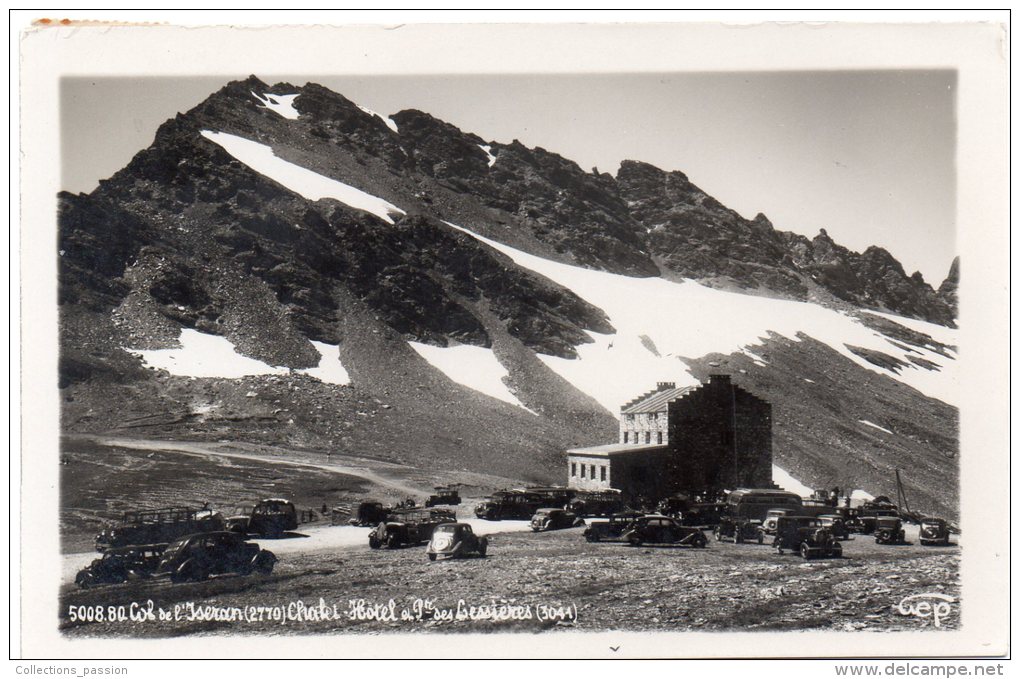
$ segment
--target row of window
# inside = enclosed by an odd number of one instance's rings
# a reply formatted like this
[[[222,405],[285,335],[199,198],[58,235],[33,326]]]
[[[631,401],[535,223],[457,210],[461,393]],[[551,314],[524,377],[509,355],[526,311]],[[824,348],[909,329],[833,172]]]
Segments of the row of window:
[[[641,432],[634,432],[624,431],[623,443],[641,443]],[[644,434],[644,444],[651,444],[651,432],[646,431]],[[658,445],[663,443],[663,433],[660,431],[656,433]]]
[[[651,413],[647,413],[645,414],[649,420],[658,420],[660,413],[658,412],[653,412]],[[627,414],[624,418],[628,421],[634,421],[636,416],[633,414]]]
[[[579,464],[575,462],[571,462],[571,477],[578,477],[578,467],[580,472],[579,478],[583,479],[586,478],[596,479],[596,465]],[[599,473],[599,480],[603,482],[607,480],[607,465],[599,465],[598,469]],[[587,477],[586,472],[589,474]]]

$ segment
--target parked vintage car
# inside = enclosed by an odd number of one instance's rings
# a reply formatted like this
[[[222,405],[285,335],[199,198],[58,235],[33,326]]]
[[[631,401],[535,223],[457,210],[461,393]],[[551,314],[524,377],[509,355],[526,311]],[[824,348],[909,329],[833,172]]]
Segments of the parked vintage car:
[[[477,536],[473,531],[470,525],[465,523],[445,523],[436,527],[426,550],[429,560],[434,561],[438,558],[457,558],[475,555],[482,557],[486,556],[488,545],[488,538],[484,536]]]
[[[699,548],[705,548],[708,542],[701,530],[697,528],[683,525],[673,518],[660,515],[646,515],[637,519],[624,532],[621,537],[633,546],[639,546],[643,544],[671,544],[686,545]]]
[[[898,517],[900,516],[898,507],[894,504],[885,496],[880,496],[872,500],[864,503],[858,510],[858,518],[861,523],[861,533],[870,534],[875,532],[879,517]]]
[[[625,511],[610,516],[608,520],[594,521],[589,522],[583,533],[584,538],[589,542],[612,541],[620,541],[627,530],[636,521],[644,515],[639,512],[633,511]]]
[[[876,518],[876,525],[874,530],[875,540],[876,544],[905,544],[905,533],[901,518],[894,516],[880,516]]]
[[[298,520],[296,506],[288,500],[277,498],[271,498],[260,501],[249,507],[245,506],[237,508],[225,521],[225,529],[244,535],[252,534],[268,537],[278,537],[287,531],[293,530],[298,527]]]
[[[428,508],[439,505],[457,505],[461,504],[461,498],[457,489],[449,486],[436,486],[436,493],[430,495],[423,505]]]
[[[220,531],[189,535],[174,542],[164,552],[155,575],[168,575],[173,583],[206,580],[209,576],[231,573],[246,575],[256,572],[263,574],[271,573],[278,559],[272,552],[260,548],[258,544],[246,541],[244,537],[234,532]]]
[[[537,511],[531,519],[531,530],[535,532],[548,531],[581,526],[585,525],[585,521],[575,514],[566,510],[557,508],[542,508]]]
[[[251,516],[254,505],[241,505],[234,508],[224,519],[225,524],[224,529],[228,531],[235,532],[243,535],[247,534]]]
[[[708,502],[696,503],[692,505],[681,515],[680,520],[684,525],[713,529],[717,526],[727,510],[726,503]]]
[[[620,491],[613,489],[598,491],[594,491],[578,493],[573,499],[566,504],[565,509],[569,510],[582,517],[607,517],[622,511],[626,508],[626,503]]]
[[[829,529],[821,526],[817,518],[812,516],[784,516],[777,519],[776,535],[772,544],[781,555],[785,549],[796,552],[806,559],[822,556],[837,558],[842,557],[842,547],[834,537]]]
[[[950,544],[950,529],[946,521],[940,518],[926,517],[921,520],[919,531],[919,540],[921,545],[941,545],[946,546]]]
[[[842,516],[838,514],[822,514],[817,517],[820,525],[829,529],[837,540],[850,540],[850,532]]]
[[[675,494],[660,500],[656,509],[657,513],[663,515],[678,519],[688,512],[692,504],[690,497],[684,494]]]
[[[789,508],[772,508],[767,511],[761,526],[762,529],[766,535],[775,535],[776,529],[777,519],[782,516],[794,515],[794,511]]]
[[[518,519],[529,520],[538,509],[548,504],[547,498],[532,492],[521,490],[506,490],[493,493],[490,498],[476,506],[474,512],[477,518],[496,521],[507,519]]]
[[[161,509],[125,512],[120,522],[103,530],[95,539],[96,550],[102,552],[107,549],[133,545],[144,545],[168,543],[191,533],[225,530],[225,523],[221,514],[208,508],[199,509],[184,507],[169,507]]]
[[[355,511],[354,515],[349,522],[352,525],[364,527],[376,525],[387,518],[392,510],[392,508],[385,506],[380,502],[372,501],[366,501],[360,503]]]
[[[457,521],[455,514],[449,510],[430,508],[432,509],[412,509],[394,510],[385,521],[379,523],[369,534],[368,539],[370,548],[377,549],[384,547],[395,548],[422,544],[430,540],[434,530],[439,524]]]
[[[738,544],[755,541],[759,544],[764,544],[764,534],[761,521],[737,517],[723,516],[714,530],[713,534],[716,540],[730,539]]]
[[[80,570],[74,579],[77,586],[84,589],[98,585],[121,583],[131,579],[142,579],[150,577],[156,570],[163,554],[168,545],[164,544],[137,545],[106,550],[101,557],[93,560],[90,565]]]

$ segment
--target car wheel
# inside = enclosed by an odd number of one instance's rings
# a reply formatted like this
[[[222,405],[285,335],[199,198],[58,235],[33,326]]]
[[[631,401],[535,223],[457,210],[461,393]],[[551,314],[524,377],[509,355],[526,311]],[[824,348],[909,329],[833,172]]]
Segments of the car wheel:
[[[837,545],[832,551],[832,557],[838,559],[842,558],[843,552],[842,547]]]
[[[810,559],[810,551],[807,543],[802,543],[800,547],[800,555],[806,560]]]
[[[697,548],[707,548],[707,540],[703,534],[695,535],[694,546]]]
[[[392,549],[399,548],[400,544],[399,536],[394,533],[387,535],[386,544],[387,548]]]
[[[82,589],[87,589],[91,587],[95,584],[94,578],[91,574],[83,573],[76,577],[76,585]]]
[[[480,556],[485,557],[487,553],[488,540],[484,537],[479,540],[478,548],[478,552]]]
[[[643,541],[641,537],[636,535],[631,535],[628,539],[630,545],[634,547],[640,547]]]
[[[429,561],[436,561],[437,555],[434,553],[431,553],[431,552],[427,554]]]
[[[381,546],[379,539],[373,534],[369,536],[369,545],[371,549],[379,549]]]
[[[263,550],[256,556],[254,566],[255,570],[262,575],[267,575],[271,574],[277,561],[277,559],[273,553],[267,550]]]

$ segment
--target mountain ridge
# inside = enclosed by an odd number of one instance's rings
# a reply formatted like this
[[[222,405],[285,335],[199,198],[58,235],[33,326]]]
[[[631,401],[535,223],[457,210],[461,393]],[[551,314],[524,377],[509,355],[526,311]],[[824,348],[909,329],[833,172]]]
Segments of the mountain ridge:
[[[946,460],[956,459],[955,411],[934,381],[956,356],[936,325],[916,331],[888,318],[866,321],[866,308],[913,314],[953,327],[952,283],[937,292],[878,247],[852,253],[821,232],[813,239],[777,230],[763,214],[748,221],[696,187],[685,175],[626,160],[616,175],[582,170],[576,163],[544,149],[487,141],[420,111],[404,110],[385,119],[320,86],[267,85],[255,77],[227,84],[196,107],[161,124],[153,143],[90,194],[59,194],[62,424],[67,432],[120,429],[119,408],[145,419],[161,412],[176,414],[147,430],[154,435],[223,436],[360,450],[410,464],[442,465],[546,482],[559,479],[562,449],[615,439],[617,403],[585,385],[593,365],[636,395],[660,379],[690,379],[705,365],[705,348],[688,355],[682,327],[655,336],[656,325],[673,327],[676,315],[711,306],[660,307],[638,322],[613,295],[626,291],[638,305],[676,295],[701,296],[758,318],[771,332],[770,312],[786,314],[784,339],[762,340],[786,357],[781,381],[730,337],[707,351],[798,413],[808,412],[826,397],[798,392],[794,368],[805,357],[831,371],[830,412],[861,412],[852,422],[830,416],[847,430],[838,458],[820,448],[833,440],[819,432],[808,436],[787,419],[777,431],[777,460],[813,484],[850,472],[846,450],[875,441],[867,425],[882,413],[862,401],[885,392],[890,414],[907,423],[912,408],[938,414],[923,418],[925,435],[910,433],[857,477],[870,488],[885,491],[884,470],[902,460],[919,460],[930,441]],[[194,378],[145,368],[138,350],[181,350],[180,334],[187,329],[226,339],[237,354],[290,372],[242,379]],[[408,345],[413,342],[453,351],[464,345],[483,350],[475,373],[493,370],[503,395],[481,392],[462,371],[451,373]],[[848,333],[800,353],[792,318],[814,316],[819,305]],[[955,484],[925,472],[912,484],[931,505],[955,512]],[[326,361],[318,344],[335,347],[351,383],[329,384],[298,373]],[[241,142],[279,164],[276,178],[236,155]],[[344,192],[313,198],[303,196],[299,182],[311,174]],[[351,190],[396,210],[374,214],[344,202]],[[726,289],[812,304],[752,303]],[[720,290],[706,297],[689,278]],[[744,342],[762,338],[750,324]]]

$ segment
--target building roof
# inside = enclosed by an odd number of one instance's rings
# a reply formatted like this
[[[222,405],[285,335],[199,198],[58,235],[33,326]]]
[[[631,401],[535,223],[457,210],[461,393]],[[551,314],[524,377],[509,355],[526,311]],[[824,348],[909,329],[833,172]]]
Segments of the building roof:
[[[589,447],[570,449],[566,451],[568,455],[581,455],[597,457],[608,457],[611,455],[615,455],[635,453],[645,453],[663,451],[669,447],[665,444],[640,444],[642,445],[620,443]]]
[[[621,410],[621,414],[630,414],[662,412],[667,410],[667,404],[671,401],[681,397],[698,387],[684,387],[680,388],[672,388],[656,391],[646,395],[624,406]]]

